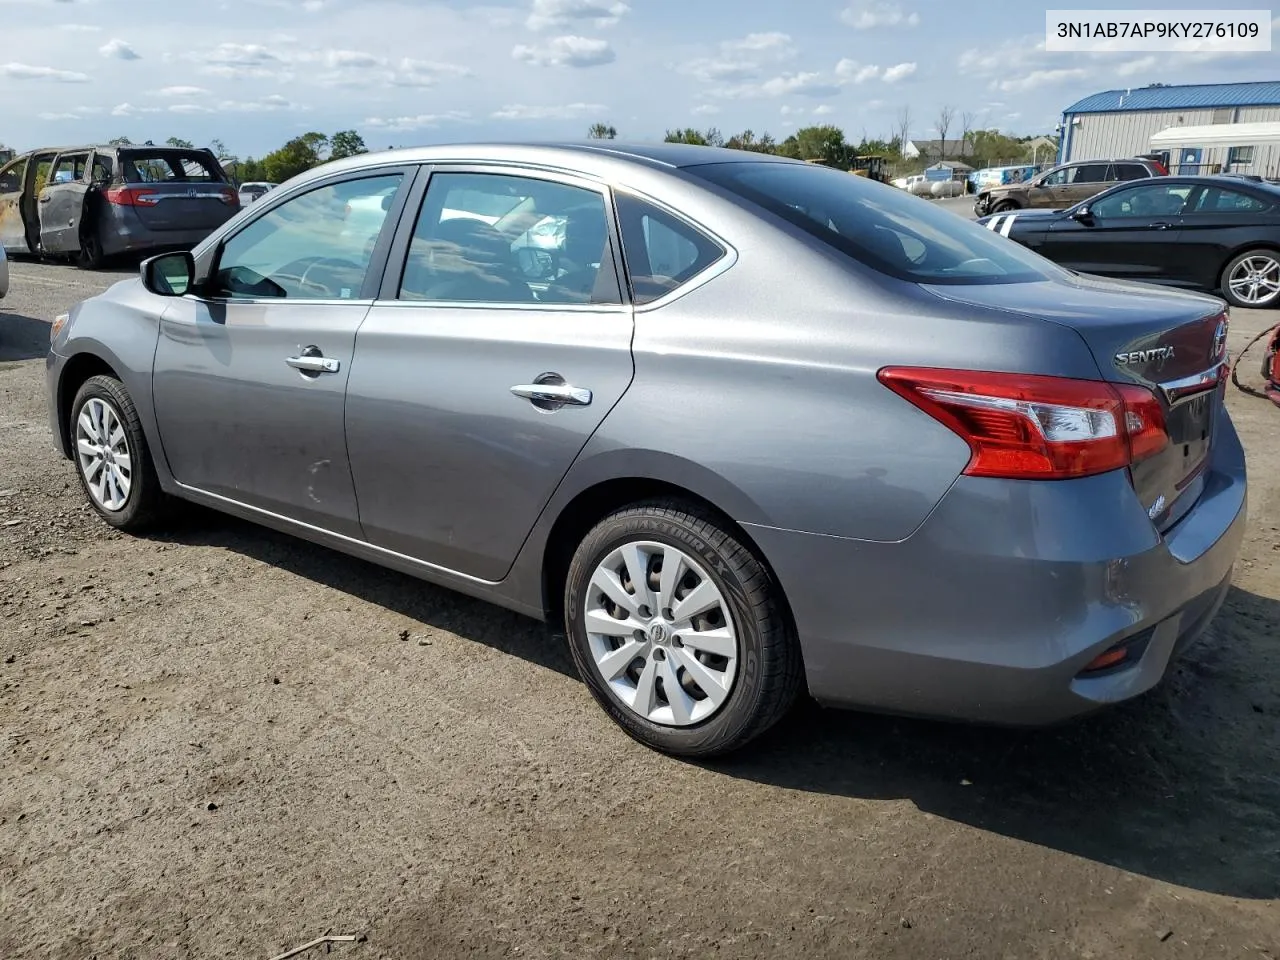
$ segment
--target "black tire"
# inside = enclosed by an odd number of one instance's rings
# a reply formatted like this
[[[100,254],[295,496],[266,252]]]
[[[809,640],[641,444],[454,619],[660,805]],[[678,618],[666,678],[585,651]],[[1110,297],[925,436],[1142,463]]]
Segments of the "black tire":
[[[97,514],[109,525],[126,532],[142,531],[165,517],[171,501],[162,489],[155,471],[148,444],[135,407],[125,387],[118,379],[105,375],[98,375],[90,378],[80,387],[71,406],[67,426],[73,462],[85,496]],[[125,449],[130,459],[130,488],[121,507],[109,510],[90,487],[78,448],[78,425],[80,417],[88,404],[95,400],[107,405],[123,428]]]
[[[575,552],[566,578],[564,602],[566,634],[577,669],[598,703],[634,740],[667,754],[686,757],[708,757],[738,750],[782,719],[796,701],[804,676],[800,650],[778,584],[761,561],[728,531],[724,523],[702,508],[674,500],[654,500],[622,508],[603,519],[587,534]],[[726,602],[738,640],[738,667],[725,702],[705,720],[688,726],[661,725],[639,715],[613,692],[596,667],[585,627],[585,606],[594,570],[621,546],[634,541],[649,541],[674,547],[702,566]]]
[[[76,258],[77,267],[87,270],[99,270],[103,265],[105,258],[100,237],[96,225],[92,225],[84,230],[80,237],[80,250]]]
[[[1251,259],[1264,258],[1274,264],[1280,265],[1280,251],[1264,248],[1256,248],[1242,252],[1227,263],[1220,275],[1220,293],[1231,305],[1248,309],[1272,309],[1280,306],[1280,292],[1274,293],[1264,300],[1251,302],[1235,294],[1230,287],[1229,279],[1240,265]],[[1276,271],[1268,271],[1268,276],[1279,275]]]
[[[1003,200],[996,203],[992,208],[991,213],[998,214],[1012,212],[1020,209],[1019,204],[1011,200]]]

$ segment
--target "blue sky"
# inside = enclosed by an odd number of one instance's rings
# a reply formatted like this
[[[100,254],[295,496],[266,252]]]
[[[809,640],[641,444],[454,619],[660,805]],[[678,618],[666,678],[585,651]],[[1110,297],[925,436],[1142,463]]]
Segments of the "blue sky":
[[[748,128],[780,138],[801,125],[830,122],[852,137],[890,135],[903,108],[910,108],[912,138],[934,138],[941,107],[955,109],[948,137],[957,135],[965,112],[979,125],[1017,133],[1050,133],[1065,105],[1101,89],[1152,84],[1278,79],[1277,54],[1045,53],[1043,4],[851,0],[516,0],[467,3],[460,0],[232,0],[185,4],[154,0],[0,0],[0,141],[17,148],[127,136],[137,141],[178,136],[203,145],[217,137],[239,156],[258,155],[307,130],[358,129],[372,148],[467,139],[581,137],[594,120],[611,122],[627,139],[660,138],[666,128],[714,125],[727,134]],[[1093,2],[1091,8],[1133,7]]]

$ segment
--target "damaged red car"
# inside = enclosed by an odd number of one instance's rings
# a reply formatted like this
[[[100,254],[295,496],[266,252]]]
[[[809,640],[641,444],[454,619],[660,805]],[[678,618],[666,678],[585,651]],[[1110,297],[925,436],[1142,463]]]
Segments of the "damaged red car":
[[[241,209],[238,192],[212,151],[205,149],[110,144],[38,149],[21,154],[0,167],[0,244],[9,255],[72,259],[87,269],[97,268],[109,257],[125,254],[146,254],[191,248]]]

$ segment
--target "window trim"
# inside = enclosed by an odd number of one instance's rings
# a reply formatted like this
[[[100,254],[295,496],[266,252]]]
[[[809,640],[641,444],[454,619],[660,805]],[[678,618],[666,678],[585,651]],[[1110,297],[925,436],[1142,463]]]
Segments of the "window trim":
[[[618,187],[614,194],[623,194],[653,207],[665,215],[699,233],[720,248],[722,254],[701,270],[661,296],[643,304],[635,303],[634,292],[629,266],[624,263],[627,292],[628,297],[637,313],[659,309],[721,275],[737,263],[738,251],[721,236],[704,225],[648,194],[630,187]],[[621,232],[620,213],[615,209],[614,214]],[[620,243],[619,248],[625,262],[625,254]]]
[[[90,169],[92,150],[77,150],[56,154],[51,162],[45,188],[82,184],[84,180],[84,174]],[[52,178],[64,160],[73,160],[72,169],[74,173],[74,159],[83,157],[85,165],[80,177],[65,181],[54,182]]]
[[[601,180],[555,168],[506,162],[487,163],[463,160],[455,161],[442,160],[421,163],[419,177],[406,201],[390,246],[382,280],[374,297],[378,307],[466,309],[598,314],[627,312],[632,308],[629,285],[624,279],[620,234],[611,186]],[[615,279],[619,289],[619,303],[612,304],[531,302],[523,303],[492,301],[401,300],[398,295],[405,271],[410,246],[432,177],[437,173],[510,176],[547,181],[569,187],[575,187],[602,195]]]
[[[388,255],[395,233],[387,228],[389,222],[399,224],[406,201],[421,175],[417,165],[401,163],[369,166],[307,181],[287,190],[273,189],[241,212],[252,212],[242,220],[239,215],[231,217],[225,228],[212,234],[192,252],[196,262],[197,288],[184,294],[185,298],[226,305],[255,304],[304,303],[315,305],[338,304],[373,304],[386,272]],[[211,278],[215,276],[226,244],[279,206],[303,195],[341,183],[390,175],[402,175],[401,184],[394,196],[371,256],[359,297],[344,299],[294,299],[269,297],[257,298],[239,297],[233,298],[209,296],[204,291]]]

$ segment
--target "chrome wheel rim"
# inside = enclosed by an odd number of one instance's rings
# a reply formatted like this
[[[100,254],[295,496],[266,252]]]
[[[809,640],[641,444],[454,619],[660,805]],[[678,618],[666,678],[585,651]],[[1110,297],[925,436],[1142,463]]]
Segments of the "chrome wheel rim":
[[[685,552],[666,544],[644,541],[627,543],[611,552],[593,572],[584,604],[584,624],[595,669],[617,698],[635,714],[655,724],[679,728],[708,720],[724,706],[732,690],[739,658],[738,638],[727,602],[704,568]]]
[[[127,505],[131,489],[132,463],[127,434],[119,414],[110,403],[94,396],[82,405],[76,420],[76,448],[78,464],[90,496],[99,507],[111,512],[118,512]]]
[[[1242,302],[1252,305],[1266,304],[1280,296],[1280,260],[1266,255],[1256,255],[1244,259],[1234,267],[1228,280],[1228,287],[1231,293]]]

